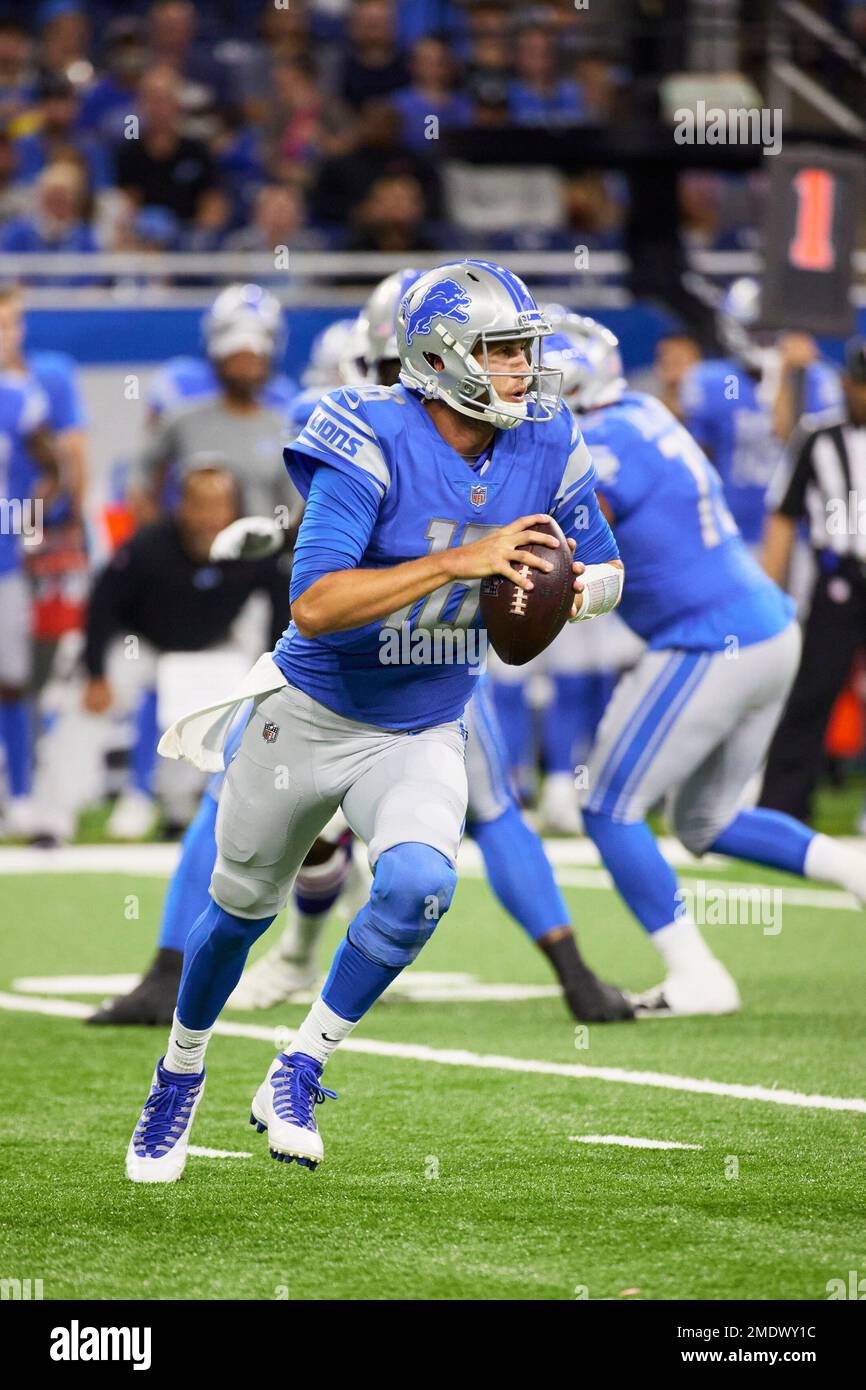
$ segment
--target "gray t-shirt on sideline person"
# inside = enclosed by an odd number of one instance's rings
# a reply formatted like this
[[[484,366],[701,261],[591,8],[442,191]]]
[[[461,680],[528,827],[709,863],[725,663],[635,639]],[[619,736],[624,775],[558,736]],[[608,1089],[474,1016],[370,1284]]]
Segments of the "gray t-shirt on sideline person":
[[[285,415],[280,411],[264,404],[247,414],[230,411],[221,399],[210,399],[181,407],[160,421],[134,463],[132,481],[149,491],[161,475],[178,480],[191,470],[208,466],[226,468],[235,476],[241,489],[243,514],[273,516],[276,507],[288,507],[292,517],[297,516],[302,505],[301,498],[288,476],[282,458],[286,429]]]

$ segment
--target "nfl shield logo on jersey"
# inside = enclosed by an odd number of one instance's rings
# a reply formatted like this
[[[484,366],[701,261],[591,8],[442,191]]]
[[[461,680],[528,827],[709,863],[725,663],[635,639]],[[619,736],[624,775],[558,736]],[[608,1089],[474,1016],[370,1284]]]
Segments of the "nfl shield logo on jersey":
[[[262,735],[265,742],[272,744],[276,741],[279,731],[279,726],[271,722],[266,722],[263,728]]]
[[[486,502],[488,489],[486,485],[478,484],[472,484],[470,491],[470,502],[474,507],[479,508]]]

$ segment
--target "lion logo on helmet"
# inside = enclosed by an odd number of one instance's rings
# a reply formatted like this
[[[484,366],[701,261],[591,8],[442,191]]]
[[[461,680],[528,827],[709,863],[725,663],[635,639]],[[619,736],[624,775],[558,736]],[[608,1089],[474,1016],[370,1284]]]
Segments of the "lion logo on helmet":
[[[402,301],[401,310],[406,330],[406,345],[410,345],[415,334],[430,335],[433,319],[438,316],[452,319],[460,323],[466,323],[470,317],[466,311],[471,303],[471,298],[459,283],[451,278],[445,278],[435,283],[428,289],[414,309],[410,309],[409,304],[412,294],[411,289]]]

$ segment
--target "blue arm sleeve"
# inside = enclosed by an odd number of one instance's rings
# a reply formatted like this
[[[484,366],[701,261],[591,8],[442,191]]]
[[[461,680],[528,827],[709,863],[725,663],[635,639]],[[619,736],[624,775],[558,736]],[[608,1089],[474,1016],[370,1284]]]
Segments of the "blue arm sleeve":
[[[292,602],[318,579],[330,572],[357,567],[368,545],[378,514],[381,499],[373,484],[367,483],[360,472],[355,476],[320,463],[314,472],[294,552],[290,592]]]
[[[565,532],[566,536],[574,539],[576,544],[574,559],[587,565],[607,562],[620,558],[618,548],[612,531],[600,508],[594,491],[589,491],[582,499],[581,506],[577,510],[574,523]]]

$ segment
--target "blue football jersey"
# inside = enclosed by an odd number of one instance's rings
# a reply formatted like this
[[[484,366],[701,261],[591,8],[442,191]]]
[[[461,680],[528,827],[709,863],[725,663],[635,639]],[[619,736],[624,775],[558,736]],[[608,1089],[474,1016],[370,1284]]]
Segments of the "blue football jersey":
[[[45,394],[33,377],[17,373],[0,375],[0,507],[0,575],[20,569],[22,557],[22,527],[33,526],[36,517],[31,511],[35,470],[26,449],[26,438],[47,421],[48,404]]]
[[[625,568],[626,581],[619,611],[625,622],[653,648],[680,647],[693,650],[725,650],[734,637],[741,646],[767,639],[782,630],[791,620],[795,604],[763,573],[741,537],[726,500],[719,475],[692,436],[660,401],[644,393],[628,392],[619,402],[582,416],[583,431],[598,475],[597,489],[613,513],[615,534]]]
[[[783,447],[773,431],[771,398],[764,398],[760,381],[735,359],[714,359],[697,364],[686,376],[680,392],[685,425],[707,452],[722,479],[728,505],[744,539],[752,545],[760,541],[765,519],[765,496],[770,481],[782,456]],[[839,374],[827,363],[815,362],[804,371],[804,414],[827,409],[842,403]]]
[[[217,395],[220,390],[218,377],[210,360],[189,356],[179,356],[168,360],[154,376],[150,384],[147,401],[151,414],[160,416],[190,401]],[[261,394],[262,403],[282,411],[289,420],[291,405],[298,392],[297,383],[284,373],[275,373],[267,382]]]
[[[315,553],[318,548],[329,554],[326,568],[384,568],[479,539],[487,532],[530,513],[550,513],[577,542],[577,559],[601,560],[616,557],[617,550],[594,495],[595,473],[580,431],[564,405],[548,423],[526,423],[496,434],[492,448],[475,469],[443,440],[420,398],[402,387],[343,387],[324,395],[284,455],[292,480],[309,503],[297,540],[292,588],[294,598],[316,577]],[[384,620],[317,638],[303,637],[292,623],[277,645],[274,658],[288,680],[334,711],[372,725],[402,730],[424,727],[458,718],[472,693],[479,670],[477,637],[480,581],[450,583]],[[357,544],[351,557],[317,522],[314,506],[316,486],[330,488],[335,497],[351,493],[347,527],[357,513]],[[439,631],[465,631],[463,660],[456,642],[437,664],[431,641]]]

